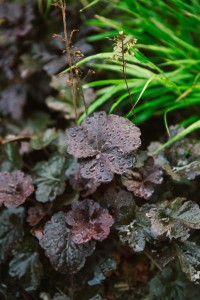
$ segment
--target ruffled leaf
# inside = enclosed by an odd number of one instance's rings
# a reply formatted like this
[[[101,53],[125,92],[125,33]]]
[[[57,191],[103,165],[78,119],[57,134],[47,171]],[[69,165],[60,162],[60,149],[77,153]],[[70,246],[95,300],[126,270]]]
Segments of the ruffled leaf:
[[[158,163],[165,170],[168,175],[172,177],[172,179],[176,181],[180,181],[184,179],[192,180],[196,178],[196,176],[200,176],[200,161],[199,157],[200,149],[200,143],[195,140],[191,138],[187,138],[185,137],[172,144],[171,146],[158,153],[155,158],[156,163]],[[170,139],[174,137],[177,134],[181,132],[184,128],[177,125],[175,126],[170,126],[169,130],[170,132]],[[161,146],[161,144],[156,142],[152,142],[148,148],[149,152],[154,152],[157,148]]]
[[[46,147],[47,146],[54,140],[56,139],[57,135],[55,128],[49,128],[44,133],[37,135],[39,136],[34,136],[32,140],[31,141],[31,145],[32,149],[39,150]]]
[[[187,201],[183,203],[184,198],[177,198],[171,202],[166,201],[159,203],[156,207],[151,209],[148,213],[148,217],[150,218],[151,222],[151,231],[154,237],[158,238],[159,237],[169,237],[170,239],[175,238],[175,239],[179,238],[183,241],[189,237],[189,228],[196,229],[200,229],[200,211],[199,206],[195,203],[191,201]]]
[[[67,226],[66,221],[66,216],[62,211],[52,216],[51,221],[47,222],[44,228],[43,236],[39,239],[39,243],[45,251],[46,256],[50,259],[51,263],[55,270],[59,271],[62,273],[72,272],[74,273],[80,270],[84,266],[86,258],[92,254],[95,248],[95,242],[91,241],[87,243],[81,244],[74,243],[71,234],[70,230]]]
[[[36,198],[39,202],[43,202],[52,201],[56,198],[57,195],[61,195],[64,191],[65,187],[65,175],[67,163],[64,157],[57,155],[56,154],[47,161],[38,162],[34,168],[35,177],[34,175],[34,182],[37,186],[36,193]]]
[[[154,191],[153,185],[156,184],[161,184],[163,179],[162,176],[162,169],[154,164],[154,160],[152,157],[148,157],[144,162],[144,163],[143,167],[139,168],[135,168],[132,170],[128,170],[122,177],[122,184],[126,186],[128,190],[133,192],[135,196],[141,197],[146,199],[150,198]]]
[[[111,215],[109,214],[107,209],[100,207],[99,203],[93,201],[89,199],[85,199],[82,201],[77,201],[72,204],[72,210],[67,213],[66,221],[72,227],[71,232],[72,238],[74,242],[79,244],[87,242],[93,238],[93,239],[101,241],[107,238],[110,232],[110,227],[113,225],[114,221]]]
[[[198,245],[194,242],[186,241],[184,243],[176,244],[177,255],[179,259],[181,266],[182,271],[184,272],[191,281],[198,281],[200,284],[200,245]]]
[[[20,171],[14,171],[10,173],[8,172],[1,172],[0,175],[0,204],[4,204],[7,207],[17,207],[25,202],[26,198],[34,191],[34,187],[32,183],[32,178],[29,176]]]
[[[146,214],[149,209],[149,205],[145,205],[140,208],[137,207],[135,214],[135,218],[130,224],[117,227],[119,236],[120,239],[123,243],[128,242],[129,246],[136,252],[140,252],[144,250],[147,241],[151,239],[150,225],[150,221],[149,220],[146,216]]]
[[[74,190],[78,191],[82,191],[82,196],[86,197],[87,196],[95,192],[98,187],[99,187],[101,183],[99,183],[95,182],[93,178],[90,179],[84,178],[81,176],[80,167],[81,166],[77,165],[73,175],[71,176],[69,181],[72,186]]]
[[[132,167],[134,162],[134,158],[131,154],[141,145],[140,136],[140,130],[127,119],[112,114],[107,116],[105,112],[98,112],[100,113],[95,113],[93,117],[88,117],[83,121],[81,126],[71,128],[67,130],[67,149],[69,153],[80,159],[81,174],[85,178],[92,178],[98,182],[108,182],[112,180],[114,173],[120,174],[124,173],[127,169]]]
[[[42,205],[39,204],[35,206],[29,208],[28,213],[27,222],[31,225],[29,226],[34,226],[38,224],[50,211],[52,206],[52,203],[44,203],[46,204]]]

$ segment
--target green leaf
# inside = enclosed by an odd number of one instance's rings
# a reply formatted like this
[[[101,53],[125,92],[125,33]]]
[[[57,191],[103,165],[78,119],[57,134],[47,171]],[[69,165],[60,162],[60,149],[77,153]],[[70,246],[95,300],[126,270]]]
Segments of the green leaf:
[[[56,139],[57,135],[55,128],[48,128],[44,133],[40,133],[38,136],[34,136],[32,139],[30,144],[31,144],[32,149],[39,150],[46,147],[47,146],[54,140]]]
[[[181,272],[178,272],[178,270],[174,268],[170,267],[166,268],[161,272],[156,275],[150,282],[150,294],[157,298],[152,298],[154,299],[165,300],[175,300],[197,299],[194,297],[192,297],[193,292],[195,296],[195,294],[197,289],[196,288],[193,284],[189,282]]]
[[[182,202],[186,199],[177,197],[173,202],[166,201],[159,203],[156,207],[151,209],[148,213],[148,217],[150,218],[151,222],[151,229],[152,235],[156,238],[164,236],[171,238],[169,239],[175,238],[175,239],[179,238],[183,241],[189,237],[189,228],[196,229],[200,229],[200,211],[199,206],[195,203],[191,201]]]
[[[129,246],[136,252],[140,252],[144,250],[146,244],[146,240],[149,240],[151,237],[150,226],[150,222],[148,218],[146,216],[147,211],[149,210],[149,205],[145,205],[140,208],[137,207],[136,210],[135,218],[130,224],[121,226],[117,226],[119,237],[122,243],[127,242],[128,242]]]
[[[197,279],[200,283],[200,245],[198,245],[194,242],[186,241],[186,242],[178,244],[176,242],[175,246],[177,251],[177,255],[179,259],[181,266],[182,271],[184,272],[191,281],[197,281]]]
[[[20,284],[27,292],[31,292],[35,290],[36,290],[40,283],[43,271],[42,266],[42,265],[39,259],[39,255],[37,251],[38,249],[36,241],[33,239],[28,239],[30,240],[26,240],[15,249],[12,254],[13,254],[14,258],[10,261],[9,266],[9,275],[12,277],[16,277],[20,280]]]
[[[57,195],[61,195],[64,192],[65,188],[65,175],[67,163],[66,159],[62,156],[58,155],[54,155],[47,161],[38,162],[34,168],[34,182],[37,186],[36,193],[36,198],[39,202],[43,202],[52,201],[56,198]]]
[[[19,153],[19,150],[17,144],[13,143],[9,143],[5,144],[3,148],[2,148],[0,160],[1,165],[0,168],[1,171],[11,171],[22,168],[23,162],[21,157]]]
[[[4,209],[0,214],[0,263],[6,261],[7,258],[11,252],[14,247],[22,240],[23,234],[23,227],[22,227],[24,216],[24,209],[23,207],[20,207],[16,208]]]
[[[182,203],[184,199],[182,198],[177,198],[172,202],[171,207],[171,211],[170,215],[171,219],[175,219],[181,221],[179,222],[185,225],[193,229],[200,229],[200,211],[199,206],[195,203],[191,201],[187,201],[183,203]]]
[[[24,128],[24,127],[28,129],[28,131],[36,133],[36,132],[43,131],[49,126],[53,124],[53,120],[51,120],[50,115],[46,113],[40,112],[36,112],[38,113],[33,113],[31,116],[31,118],[29,118],[22,123],[22,128]]]

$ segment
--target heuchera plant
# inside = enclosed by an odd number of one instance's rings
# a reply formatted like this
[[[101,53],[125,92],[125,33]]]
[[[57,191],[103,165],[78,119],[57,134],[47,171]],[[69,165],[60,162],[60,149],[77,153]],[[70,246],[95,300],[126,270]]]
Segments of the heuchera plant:
[[[44,273],[38,250],[42,248],[55,271],[65,274],[74,274],[80,271],[87,264],[87,260],[96,261],[96,265],[90,268],[91,273],[88,279],[88,285],[92,286],[105,280],[104,272],[113,270],[117,268],[117,262],[105,252],[103,257],[99,253],[99,249],[105,246],[107,240],[116,243],[116,240],[124,245],[128,245],[133,252],[144,252],[161,269],[175,260],[180,261],[180,267],[190,280],[199,283],[200,255],[199,244],[196,232],[200,227],[200,210],[198,204],[184,197],[175,190],[166,191],[169,181],[171,186],[176,186],[176,168],[169,171],[171,152],[175,153],[189,144],[177,143],[155,157],[149,156],[147,151],[140,151],[140,130],[127,119],[114,115],[108,115],[103,111],[85,119],[81,125],[67,129],[65,145],[61,147],[58,137],[58,133],[51,129],[53,136],[49,143],[57,149],[46,161],[42,160],[36,163],[30,176],[19,170],[0,172],[0,205],[1,203],[0,258],[2,263],[9,261],[9,275],[13,278],[24,281],[21,285],[27,292],[37,290]],[[177,182],[181,185],[180,178],[183,174],[183,184],[189,183],[188,172],[178,172]],[[24,214],[30,227],[30,231],[23,230]],[[160,259],[154,257],[152,253],[160,250],[163,254]],[[50,146],[40,141],[38,150]],[[186,156],[194,160],[194,148],[191,153]],[[155,148],[155,143],[149,146],[149,151]],[[36,236],[34,241],[31,235]],[[102,268],[98,261],[103,263]]]
[[[0,6],[0,39],[1,43],[0,60],[0,80],[2,87],[0,91],[0,299],[11,300],[82,300],[135,299],[140,296],[137,288],[146,289],[148,281],[151,295],[145,296],[141,299],[171,300],[199,299],[200,288],[200,210],[199,205],[200,145],[196,131],[157,152],[164,138],[158,141],[154,141],[145,149],[146,142],[145,129],[142,136],[139,128],[126,118],[102,111],[86,117],[79,126],[73,124],[83,112],[88,113],[88,107],[96,97],[92,88],[82,90],[79,75],[84,69],[79,70],[75,61],[94,52],[94,48],[85,41],[93,27],[81,23],[79,1],[75,1],[64,10],[67,1],[28,1],[9,1]],[[126,63],[126,55],[133,55],[135,40],[127,36],[121,31],[115,39],[114,57],[123,74],[124,84],[129,85],[125,75]],[[69,24],[64,29],[65,36],[56,34],[53,44],[48,33],[63,30],[60,20],[60,13],[50,9],[47,17],[42,18],[37,12],[51,2],[62,10],[64,23],[69,19]],[[182,131],[182,127],[174,125],[169,128],[170,139]],[[56,76],[60,71],[73,65],[68,75]],[[194,73],[194,88],[198,89],[198,77]],[[148,141],[152,136],[152,132],[148,130]],[[116,288],[121,291],[122,295],[117,295]],[[80,28],[79,32],[75,33],[74,28]],[[159,118],[155,125],[159,127]],[[63,52],[63,41],[66,47]],[[147,59],[141,56],[143,62]]]
[[[140,145],[140,130],[128,120],[112,114],[107,116],[105,112],[99,112],[85,119],[81,125],[67,130],[66,138],[67,150],[73,156],[78,159],[78,164],[70,181],[75,189],[84,191],[84,182],[86,189],[90,179],[89,190],[93,199],[80,199],[72,203],[72,207],[66,214],[62,212],[53,216],[51,221],[45,225],[44,234],[40,241],[40,245],[44,248],[54,267],[63,271],[71,270],[75,272],[81,268],[85,262],[85,258],[94,251],[94,241],[100,242],[107,238],[111,232],[117,231],[120,239],[123,243],[127,242],[133,250],[137,252],[144,251],[147,243],[161,242],[166,240],[173,241],[170,245],[176,251],[181,247],[186,247],[184,243],[190,236],[190,230],[200,229],[200,211],[197,204],[184,198],[177,197],[169,201],[161,198],[157,203],[142,204],[140,198],[147,200],[154,194],[154,184],[161,184],[163,180],[163,172],[161,166],[155,164],[153,157],[148,156],[138,152],[139,167],[136,167],[137,156],[136,152]],[[111,182],[116,174],[121,175],[121,181],[117,178]],[[101,189],[100,184],[104,184],[104,193],[98,193]],[[70,258],[71,246],[74,250],[74,256]],[[65,236],[65,240],[59,241],[59,235]],[[82,258],[78,267],[77,263],[77,257]],[[188,273],[189,278],[194,280],[195,276]],[[186,260],[184,264],[194,264]],[[180,250],[177,255],[180,260]],[[59,266],[55,265],[59,259]],[[55,246],[54,235],[57,241]],[[93,243],[91,248],[89,241]],[[182,270],[187,273],[186,268]],[[124,190],[124,185],[128,191]],[[81,244],[85,248],[80,248]],[[193,265],[193,270],[197,271]]]

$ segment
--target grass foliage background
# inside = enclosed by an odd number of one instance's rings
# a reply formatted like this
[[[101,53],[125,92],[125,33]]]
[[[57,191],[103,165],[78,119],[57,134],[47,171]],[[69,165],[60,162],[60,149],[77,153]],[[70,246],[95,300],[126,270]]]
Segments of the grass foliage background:
[[[151,118],[157,116],[163,116],[166,128],[168,131],[167,117],[171,116],[174,122],[184,126],[194,125],[195,130],[200,128],[199,118],[200,116],[200,59],[199,42],[200,20],[200,1],[192,0],[183,1],[175,0],[163,1],[159,0],[151,1],[123,0],[113,1],[106,4],[107,1],[93,1],[87,2],[90,7],[96,12],[95,19],[91,20],[85,20],[85,23],[98,27],[98,33],[87,38],[91,42],[100,41],[105,44],[105,50],[101,53],[96,54],[80,61],[77,65],[86,64],[97,72],[103,70],[107,72],[108,78],[88,83],[83,87],[95,87],[97,90],[98,98],[89,108],[89,113],[93,112],[107,102],[110,108],[110,112],[116,112],[116,109],[124,108],[127,117],[132,118],[130,111],[130,103],[125,83],[122,74],[122,61],[117,61],[112,59],[113,53],[113,43],[112,39],[121,31],[133,38],[137,38],[137,43],[134,50],[134,55],[126,55],[126,70],[129,86],[132,96],[133,102],[137,104],[135,110],[137,124],[148,121]],[[86,116],[84,114],[79,121],[81,121]],[[110,41],[106,40],[109,36]],[[176,120],[177,115],[180,117]]]

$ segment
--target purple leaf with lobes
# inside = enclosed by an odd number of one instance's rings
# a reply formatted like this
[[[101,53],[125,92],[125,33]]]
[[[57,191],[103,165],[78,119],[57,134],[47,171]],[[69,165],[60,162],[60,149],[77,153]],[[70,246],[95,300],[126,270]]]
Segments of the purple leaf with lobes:
[[[111,215],[109,214],[107,209],[100,207],[99,203],[93,201],[89,199],[85,199],[82,201],[77,201],[72,204],[72,210],[67,213],[66,220],[68,224],[72,226],[71,232],[73,241],[79,244],[84,243],[92,239],[101,241],[105,239],[109,235],[110,231],[110,227],[113,225],[114,221]]]
[[[53,215],[50,221],[46,223],[43,234],[39,240],[40,244],[45,251],[46,256],[49,258],[54,269],[63,273],[73,272],[74,273],[80,270],[84,266],[86,259],[86,257],[91,255],[95,249],[95,242],[91,241],[87,243],[81,244],[76,244],[72,239],[71,232],[66,223],[66,213],[60,212]]]
[[[0,175],[0,205],[4,203],[5,207],[13,207],[11,208],[17,207],[25,202],[26,198],[34,191],[34,187],[32,183],[32,179],[29,175],[25,175],[23,172],[19,171],[14,171],[12,172],[1,172]]]
[[[122,177],[122,184],[126,186],[128,190],[133,192],[135,196],[141,197],[146,199],[150,198],[154,191],[153,184],[159,184],[163,181],[162,174],[162,169],[158,166],[154,165],[154,161],[152,157],[148,157],[145,161],[143,167],[139,168],[135,168],[132,170],[128,170]]]
[[[107,116],[105,112],[94,113],[93,117],[88,117],[83,121],[81,126],[74,127],[67,130],[67,147],[68,152],[80,160],[81,175],[85,178],[92,178],[97,182],[109,182],[113,179],[114,173],[120,174],[124,173],[127,169],[132,167],[135,160],[133,154],[133,153],[141,144],[140,136],[141,134],[139,129],[127,119],[112,114]]]

